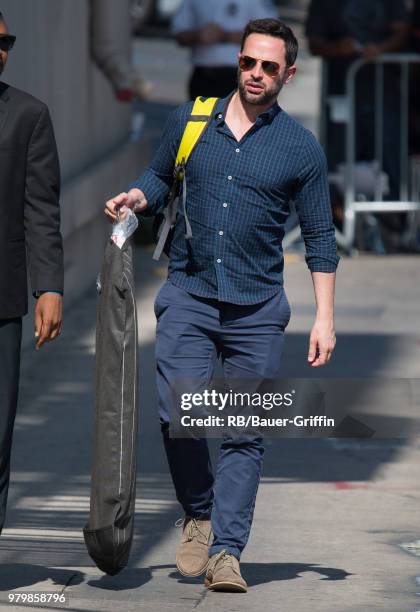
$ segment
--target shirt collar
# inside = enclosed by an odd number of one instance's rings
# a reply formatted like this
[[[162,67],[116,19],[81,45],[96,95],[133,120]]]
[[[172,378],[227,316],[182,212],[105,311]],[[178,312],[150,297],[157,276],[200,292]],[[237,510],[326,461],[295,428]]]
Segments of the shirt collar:
[[[233,90],[229,95],[224,98],[220,98],[216,104],[214,112],[214,116],[217,127],[223,124],[225,120],[225,116],[228,104],[230,100],[234,94],[236,90]]]
[[[217,126],[221,126],[225,120],[225,116],[228,104],[234,93],[238,90],[234,89],[228,96],[224,98],[220,98],[216,104],[214,112],[214,118]],[[271,123],[275,116],[280,112],[281,108],[277,101],[267,110],[259,115],[258,115],[256,123]]]

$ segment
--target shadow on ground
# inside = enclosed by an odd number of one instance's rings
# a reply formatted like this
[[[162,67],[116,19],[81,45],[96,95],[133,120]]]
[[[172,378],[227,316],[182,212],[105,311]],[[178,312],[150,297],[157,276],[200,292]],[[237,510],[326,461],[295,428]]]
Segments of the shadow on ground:
[[[298,578],[305,572],[313,572],[323,576],[323,580],[335,581],[344,580],[351,574],[342,569],[337,568],[323,567],[316,564],[290,563],[251,563],[241,562],[241,571],[250,587],[271,582],[276,582],[286,580],[292,580]],[[182,583],[202,583],[202,577],[194,578],[180,578],[180,574],[175,571],[168,576]]]
[[[48,577],[49,566],[93,566],[80,536],[88,515],[93,408],[92,385],[94,362],[92,343],[94,333],[96,296],[93,290],[69,312],[61,340],[36,357],[28,351],[23,358],[21,398],[13,452],[13,481],[10,493],[7,527],[13,534],[2,536],[0,544],[0,563],[12,581],[14,565],[24,560],[28,563],[19,575],[34,575],[32,563],[37,566],[38,578]],[[146,553],[166,538],[180,514],[168,475],[155,405],[154,364],[154,344],[141,344],[140,357],[140,399],[138,507],[135,538],[130,564],[140,564]],[[381,440],[355,443],[339,449],[327,439],[285,439],[268,441],[264,469],[264,479],[309,482],[362,481],[371,480],[381,465],[394,460],[405,444],[404,440]],[[347,335],[342,333],[333,363],[323,372],[323,376],[358,377],[369,371],[371,376],[381,375],[398,341],[398,336],[371,334]],[[342,580],[348,575],[343,569],[295,564],[244,564],[244,572],[249,575],[251,584],[265,581],[290,579],[306,571],[316,571],[329,580]],[[286,377],[310,376],[305,362],[308,338],[306,334],[289,334],[284,359]],[[157,288],[162,280],[153,275],[150,253],[138,250],[136,254],[138,294],[152,286]],[[114,579],[105,577],[90,583],[99,588],[131,588],[124,572]],[[135,574],[140,585],[149,580],[149,567]],[[218,441],[210,440],[214,465],[217,458]],[[47,537],[41,532],[56,529],[57,537]],[[39,530],[39,536],[26,537],[27,530]],[[70,537],[61,536],[60,531],[71,531]]]
[[[0,591],[10,591],[23,588],[47,581],[51,581],[53,585],[67,586],[70,582],[73,584],[79,584],[83,581],[84,573],[77,571],[53,568],[40,565],[36,565],[20,563],[10,563],[12,564],[0,565]]]

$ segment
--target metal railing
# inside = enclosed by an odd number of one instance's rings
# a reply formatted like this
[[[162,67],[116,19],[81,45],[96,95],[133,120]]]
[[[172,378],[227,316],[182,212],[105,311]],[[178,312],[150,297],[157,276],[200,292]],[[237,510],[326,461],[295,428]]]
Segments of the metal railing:
[[[378,166],[377,179],[375,183],[373,200],[362,200],[358,199],[355,176],[356,161],[356,77],[359,71],[367,63],[361,59],[354,61],[348,70],[346,80],[346,96],[349,109],[348,118],[346,122],[346,141],[345,146],[346,154],[343,232],[337,232],[337,241],[345,250],[351,250],[354,245],[356,229],[356,215],[368,213],[387,213],[412,212],[417,214],[410,219],[415,222],[420,209],[420,195],[413,179],[413,166],[410,171],[409,140],[409,66],[413,64],[420,64],[420,55],[410,54],[385,54],[380,56],[373,62],[375,66],[374,127],[374,156]],[[383,171],[384,121],[384,64],[392,64],[399,65],[401,70],[400,81],[400,140],[399,144],[400,168],[399,200],[384,201],[384,187],[380,177]]]
[[[384,54],[375,59],[375,83],[371,85],[375,88],[374,127],[374,144],[375,170],[374,199],[369,201],[358,192],[356,182],[357,167],[356,150],[356,77],[360,69],[368,63],[362,59],[357,59],[351,64],[346,77],[346,95],[337,97],[341,103],[340,118],[335,120],[345,124],[345,158],[343,182],[344,210],[343,228],[341,232],[336,229],[337,242],[341,248],[350,253],[355,252],[356,227],[357,215],[362,214],[408,212],[407,228],[404,233],[403,240],[406,244],[414,244],[418,238],[420,227],[420,158],[410,159],[408,142],[409,128],[409,65],[420,64],[420,55],[412,54]],[[395,64],[401,66],[400,87],[400,174],[399,199],[394,201],[384,200],[383,160],[384,92],[384,64]],[[323,60],[321,78],[319,136],[322,146],[326,147],[328,126],[327,111],[329,104],[334,98],[328,95],[328,63]],[[295,242],[300,240],[300,228],[297,223],[286,235],[283,242],[284,249],[289,248]],[[337,183],[338,173],[329,173],[330,183]]]

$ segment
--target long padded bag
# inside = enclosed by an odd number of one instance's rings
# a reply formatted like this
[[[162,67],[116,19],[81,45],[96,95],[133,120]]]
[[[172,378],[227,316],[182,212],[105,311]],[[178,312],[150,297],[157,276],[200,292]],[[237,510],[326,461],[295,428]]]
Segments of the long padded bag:
[[[110,240],[106,248],[98,284],[97,326],[96,330],[95,407],[94,442],[89,521],[84,529],[84,538],[89,554],[99,569],[110,575],[116,574],[126,566],[129,557],[133,535],[136,489],[137,413],[137,320],[131,242],[129,238],[121,249]]]
[[[192,152],[204,133],[210,121],[212,113],[218,98],[210,98],[204,99],[198,96],[195,101],[181,139],[177,153],[173,175],[174,179],[168,198],[167,204],[163,213],[156,214],[154,225],[154,232],[157,243],[153,256],[153,260],[158,260],[163,252],[168,256],[170,244],[178,210],[179,198],[180,191],[182,191],[182,212],[184,216],[186,228],[185,239],[191,239],[192,233],[186,209],[187,187],[185,173],[185,167]]]

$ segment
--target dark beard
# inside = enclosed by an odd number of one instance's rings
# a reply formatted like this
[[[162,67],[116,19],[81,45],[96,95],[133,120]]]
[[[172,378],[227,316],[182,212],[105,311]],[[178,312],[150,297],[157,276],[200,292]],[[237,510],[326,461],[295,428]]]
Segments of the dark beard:
[[[283,78],[272,88],[268,90],[264,90],[263,94],[257,98],[248,99],[248,94],[245,88],[245,84],[242,84],[240,78],[241,72],[242,71],[238,70],[238,89],[241,100],[249,104],[260,106],[265,106],[276,100],[284,84]]]

